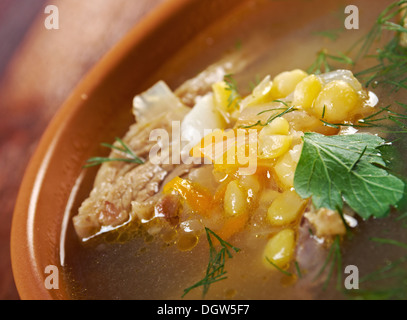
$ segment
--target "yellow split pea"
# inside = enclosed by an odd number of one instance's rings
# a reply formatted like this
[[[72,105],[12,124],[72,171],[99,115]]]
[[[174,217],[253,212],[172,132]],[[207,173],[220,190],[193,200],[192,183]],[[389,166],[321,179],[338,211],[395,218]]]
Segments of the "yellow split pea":
[[[319,94],[314,104],[313,111],[315,115],[331,123],[340,123],[349,119],[350,114],[357,106],[360,101],[359,95],[357,93],[348,83],[342,80],[334,80],[326,85]]]
[[[291,229],[284,229],[272,237],[267,243],[263,253],[263,262],[265,266],[271,269],[275,269],[273,264],[282,269],[286,268],[291,261],[294,254],[295,246],[295,232]]]
[[[300,198],[294,190],[288,190],[278,196],[272,203],[268,210],[267,217],[269,222],[274,226],[283,226],[288,225],[296,220],[302,212],[306,204],[306,200]]]

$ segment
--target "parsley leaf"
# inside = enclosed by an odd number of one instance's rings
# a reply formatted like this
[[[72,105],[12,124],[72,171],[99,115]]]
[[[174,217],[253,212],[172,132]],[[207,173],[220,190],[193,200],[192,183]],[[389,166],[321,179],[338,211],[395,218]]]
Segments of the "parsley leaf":
[[[390,212],[390,206],[395,206],[403,198],[405,185],[402,180],[388,172],[386,164],[378,148],[384,145],[385,141],[377,136],[366,134],[359,134],[336,136],[326,136],[315,133],[305,133],[303,150],[295,173],[294,184],[297,193],[303,198],[312,197],[313,204],[318,208],[324,207],[333,210],[342,209],[344,201],[360,216],[365,219],[373,216],[379,218],[384,217]]]

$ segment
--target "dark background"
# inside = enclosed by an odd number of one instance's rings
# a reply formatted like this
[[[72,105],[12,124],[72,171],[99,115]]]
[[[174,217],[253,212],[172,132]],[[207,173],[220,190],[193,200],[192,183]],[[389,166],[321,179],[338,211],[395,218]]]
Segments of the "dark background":
[[[46,126],[67,97],[87,71],[142,18],[160,3],[167,0],[0,0],[0,300],[15,300],[19,298],[12,276],[10,257],[10,230],[14,206],[20,184],[26,167]],[[56,5],[59,10],[60,30],[47,30],[44,25],[44,21],[47,16],[43,11],[48,4]]]

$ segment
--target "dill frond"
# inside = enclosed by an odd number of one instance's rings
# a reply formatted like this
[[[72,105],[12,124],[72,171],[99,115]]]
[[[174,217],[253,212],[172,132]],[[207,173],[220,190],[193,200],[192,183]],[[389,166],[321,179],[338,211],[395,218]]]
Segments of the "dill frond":
[[[228,74],[224,76],[224,80],[226,84],[226,90],[230,92],[230,94],[228,98],[228,106],[226,107],[230,108],[232,107],[237,108],[241,100],[241,98],[238,92],[238,89],[236,80],[234,79],[232,74]]]
[[[196,283],[190,287],[184,290],[182,298],[192,290],[198,287],[203,287],[203,292],[202,297],[204,298],[209,290],[210,285],[216,282],[227,279],[226,274],[225,268],[226,258],[233,258],[232,251],[236,252],[236,253],[240,251],[240,249],[235,247],[222,239],[211,230],[209,228],[205,228],[207,239],[209,246],[209,260],[208,264],[204,278]],[[218,240],[221,247],[218,252],[213,242],[211,236]]]
[[[87,164],[83,166],[86,168],[97,166],[102,164],[106,162],[118,162],[116,161],[122,162],[140,164],[144,164],[144,161],[136,155],[134,153],[120,138],[116,137],[115,139],[121,146],[122,147],[117,147],[111,144],[103,143],[101,143],[101,146],[112,149],[118,151],[122,153],[127,157],[123,158],[119,158],[101,157],[93,157],[87,160],[86,162]]]

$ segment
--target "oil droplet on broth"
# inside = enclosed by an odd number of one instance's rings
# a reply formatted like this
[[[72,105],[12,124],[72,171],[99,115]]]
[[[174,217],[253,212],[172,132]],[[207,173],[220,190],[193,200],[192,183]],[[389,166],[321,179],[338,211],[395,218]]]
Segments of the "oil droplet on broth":
[[[237,290],[235,289],[230,289],[226,290],[225,294],[225,298],[227,299],[231,299],[234,298],[237,293]]]
[[[177,242],[177,248],[181,251],[187,251],[191,250],[197,245],[199,237],[194,234],[190,233],[184,233],[180,235]]]
[[[175,242],[176,241],[177,231],[174,229],[170,229],[172,230],[167,230],[163,233],[161,237],[162,239],[166,244],[170,244]]]

